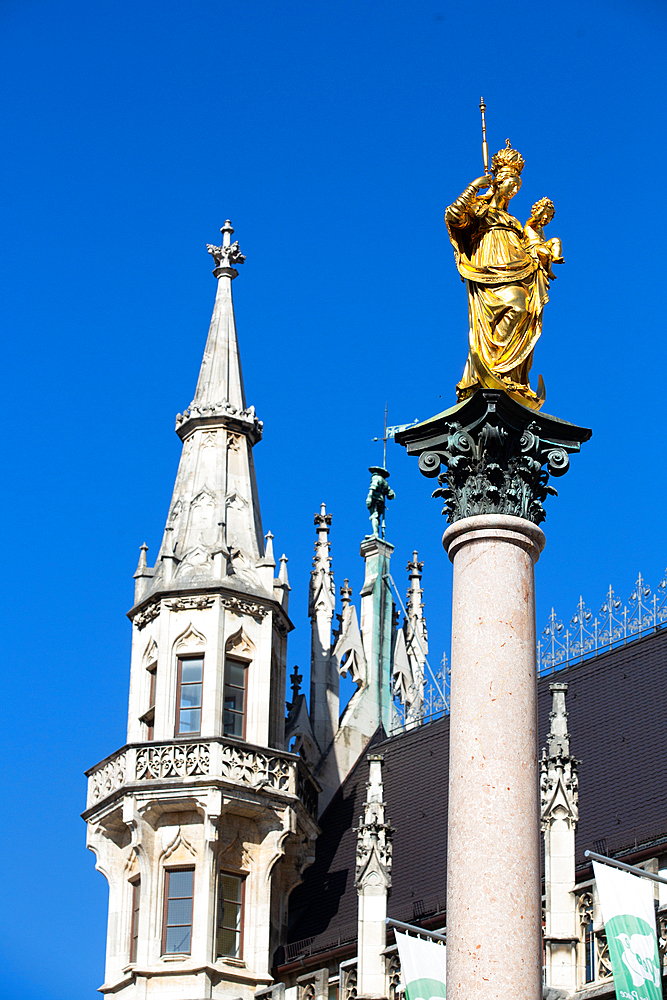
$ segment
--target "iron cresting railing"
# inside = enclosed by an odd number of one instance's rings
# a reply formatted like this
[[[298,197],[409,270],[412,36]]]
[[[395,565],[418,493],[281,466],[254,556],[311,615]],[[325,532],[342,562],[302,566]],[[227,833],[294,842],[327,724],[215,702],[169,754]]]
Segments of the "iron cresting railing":
[[[603,653],[660,630],[667,625],[667,570],[654,592],[640,573],[628,600],[624,605],[610,585],[596,617],[586,605],[581,595],[568,626],[564,626],[553,607],[537,645],[537,669],[539,678]],[[430,722],[449,712],[450,673],[447,658],[443,653],[441,665],[434,678],[427,675],[424,679],[423,707],[421,715],[406,725],[404,708],[395,696],[395,724],[391,730],[392,734]]]
[[[589,657],[618,647],[649,633],[657,631],[667,623],[667,572],[653,594],[640,572],[627,604],[623,605],[610,585],[597,618],[586,606],[581,596],[569,625],[566,629],[552,608],[548,622],[537,645],[538,676],[542,676],[575,662],[580,662]]]

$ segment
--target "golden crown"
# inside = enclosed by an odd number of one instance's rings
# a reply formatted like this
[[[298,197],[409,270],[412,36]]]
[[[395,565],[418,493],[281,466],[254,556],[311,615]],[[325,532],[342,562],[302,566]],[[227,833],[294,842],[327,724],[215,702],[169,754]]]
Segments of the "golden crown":
[[[505,174],[510,172],[516,175],[520,174],[525,164],[523,156],[516,150],[511,147],[510,139],[506,139],[506,147],[500,150],[492,157],[491,168],[495,177],[498,178],[501,173]]]

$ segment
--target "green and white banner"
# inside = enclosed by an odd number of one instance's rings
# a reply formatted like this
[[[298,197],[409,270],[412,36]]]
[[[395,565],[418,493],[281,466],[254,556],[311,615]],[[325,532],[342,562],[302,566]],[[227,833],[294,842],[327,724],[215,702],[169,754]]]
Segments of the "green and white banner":
[[[444,944],[431,939],[427,940],[413,935],[396,931],[395,935],[401,966],[402,980],[405,987],[407,1000],[433,1000],[446,997],[445,977],[446,967],[446,949]]]
[[[662,1000],[661,969],[656,932],[653,885],[650,881],[594,861],[593,866],[607,938],[617,1000]]]

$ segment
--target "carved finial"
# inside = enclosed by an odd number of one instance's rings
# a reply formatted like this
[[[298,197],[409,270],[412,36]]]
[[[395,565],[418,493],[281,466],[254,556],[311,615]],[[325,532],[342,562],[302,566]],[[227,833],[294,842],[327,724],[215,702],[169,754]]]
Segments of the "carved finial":
[[[272,561],[275,566],[273,550],[273,539],[274,537],[270,530],[266,533],[265,538],[266,542],[265,547],[264,563],[271,563]]]
[[[568,683],[551,683],[550,688],[552,696],[551,726],[547,739],[547,747],[543,752],[540,765],[541,775],[541,817],[543,829],[546,829],[553,815],[556,806],[563,806],[569,814],[568,821],[575,825],[578,818],[578,781],[577,770],[579,761],[570,755],[569,736],[567,728],[567,714],[565,700]]]
[[[302,675],[298,671],[298,667],[296,664],[290,677],[290,682],[292,690],[292,705],[300,693],[300,686],[303,679]]]
[[[234,230],[229,219],[227,219],[224,224],[220,231],[223,236],[223,247],[229,247],[231,242],[231,236],[234,232]]]
[[[418,553],[415,549],[413,552],[413,557],[412,561],[409,561],[406,567],[408,571],[410,580],[414,578],[421,579],[421,575],[424,563],[423,561],[418,561]]]
[[[366,786],[367,792],[363,815],[360,819],[357,834],[356,869],[355,882],[358,892],[362,892],[367,882],[375,886],[379,884],[389,889],[391,885],[392,843],[393,830],[386,816],[382,775],[383,754],[369,754],[367,758],[369,762],[369,779]]]
[[[322,502],[319,515],[317,512],[314,516],[314,523],[318,530],[318,532],[323,531],[328,533],[332,520],[332,515],[326,513],[326,504]]]
[[[560,754],[564,756],[569,755],[569,736],[567,726],[568,715],[565,704],[565,698],[568,687],[568,683],[550,683],[550,689],[552,696],[552,709],[550,713],[550,732],[548,736],[548,752],[550,757],[555,757]]]
[[[145,542],[140,547],[140,555],[137,567],[134,576],[135,578],[147,575],[144,571],[148,569],[146,555],[148,548]]]
[[[313,568],[311,574],[309,593],[309,617],[313,615],[318,608],[323,611],[331,618],[334,612],[335,600],[335,591],[330,552],[330,544],[328,538],[332,518],[331,514],[326,513],[326,505],[322,503],[319,513],[314,514],[314,523],[317,532],[317,536],[314,546]]]
[[[349,587],[349,582],[346,577],[344,580],[343,586],[340,587],[340,594],[342,602],[342,610],[343,614],[350,603],[352,594],[353,593],[352,588]]]
[[[238,240],[231,244],[230,238],[234,231],[232,226],[230,220],[226,220],[225,224],[220,230],[223,236],[223,241],[221,246],[207,244],[207,250],[214,258],[218,267],[228,268],[230,271],[234,271],[236,265],[244,263],[246,258],[240,251]],[[231,274],[231,278],[237,275]]]
[[[280,567],[278,580],[281,586],[289,590],[291,589],[288,580],[288,573],[287,569],[288,557],[283,553],[280,558]]]

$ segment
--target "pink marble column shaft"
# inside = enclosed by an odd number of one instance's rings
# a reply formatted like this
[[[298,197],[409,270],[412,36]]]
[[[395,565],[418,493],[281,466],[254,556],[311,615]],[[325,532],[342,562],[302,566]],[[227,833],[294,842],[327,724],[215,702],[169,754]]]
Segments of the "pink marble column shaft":
[[[453,564],[453,588],[447,898],[447,1000],[542,1000],[540,866],[534,565],[546,541],[541,529],[527,520],[505,515],[481,515],[457,521],[446,530],[442,543]]]

